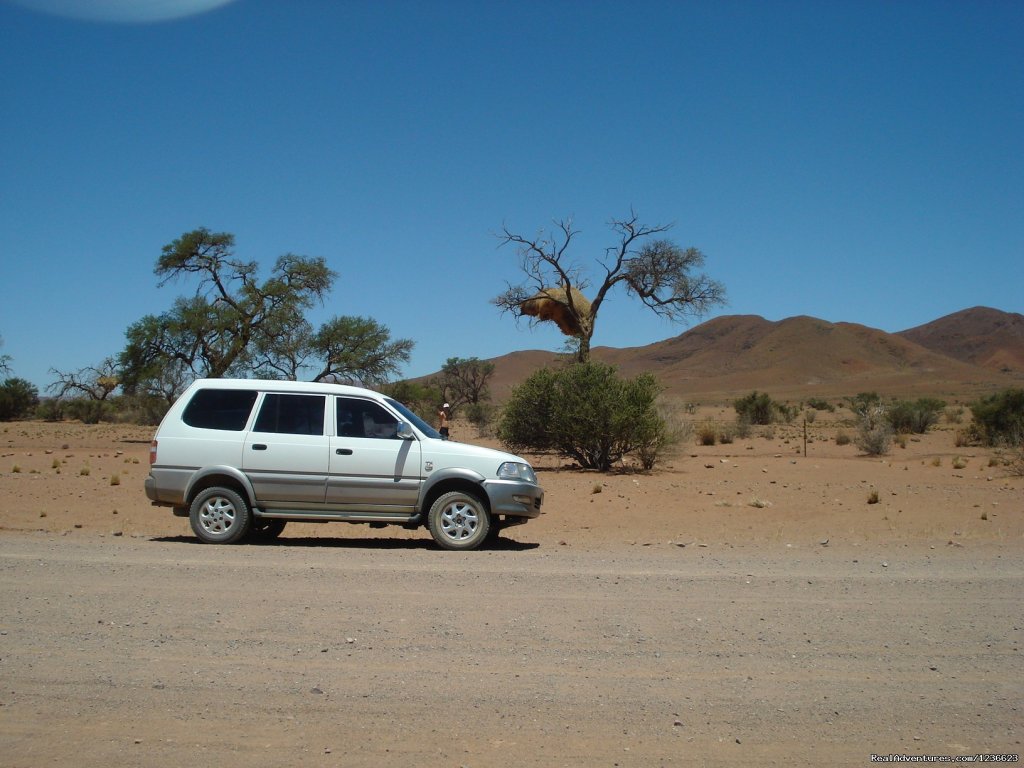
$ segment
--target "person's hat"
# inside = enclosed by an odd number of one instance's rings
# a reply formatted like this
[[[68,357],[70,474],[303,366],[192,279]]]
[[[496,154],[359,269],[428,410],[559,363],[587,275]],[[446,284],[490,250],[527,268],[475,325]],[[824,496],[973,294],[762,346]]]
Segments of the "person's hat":
[[[450,407],[448,403],[446,403],[448,402],[444,403],[442,407],[444,408],[448,408]]]

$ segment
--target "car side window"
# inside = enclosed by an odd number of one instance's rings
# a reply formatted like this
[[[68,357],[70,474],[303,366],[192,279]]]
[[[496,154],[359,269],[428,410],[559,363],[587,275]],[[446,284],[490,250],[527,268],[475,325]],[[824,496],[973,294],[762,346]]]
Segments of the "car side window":
[[[254,427],[255,432],[307,435],[323,435],[325,397],[321,395],[300,395],[269,393],[265,396]]]
[[[340,397],[337,400],[336,414],[337,418],[337,435],[345,437],[377,438],[384,439],[397,439],[398,420],[391,414],[378,404],[368,400]]]
[[[184,410],[182,416],[183,422],[192,427],[230,431],[243,431],[247,422],[258,394],[255,390],[200,389],[193,396]]]

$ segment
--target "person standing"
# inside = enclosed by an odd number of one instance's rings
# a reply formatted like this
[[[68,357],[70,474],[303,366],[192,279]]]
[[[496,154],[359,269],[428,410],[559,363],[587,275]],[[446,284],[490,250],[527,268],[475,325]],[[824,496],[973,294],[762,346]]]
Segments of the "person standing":
[[[444,440],[448,440],[450,435],[449,426],[449,403],[445,402],[438,413],[439,425],[439,432]]]

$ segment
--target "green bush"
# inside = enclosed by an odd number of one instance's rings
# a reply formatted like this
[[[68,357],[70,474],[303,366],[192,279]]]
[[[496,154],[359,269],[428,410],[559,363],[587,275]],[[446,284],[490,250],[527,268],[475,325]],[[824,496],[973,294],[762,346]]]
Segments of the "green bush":
[[[496,408],[493,404],[489,403],[478,402],[467,404],[464,408],[464,413],[469,422],[478,428],[484,430],[490,426],[494,419]]]
[[[855,415],[860,416],[881,404],[881,399],[877,392],[860,392],[856,396],[846,398],[849,407]]]
[[[111,403],[107,401],[85,398],[76,398],[64,401],[64,413],[68,418],[79,420],[86,424],[95,424],[101,421],[109,421],[113,418],[114,409]]]
[[[897,434],[922,434],[939,421],[940,414],[947,404],[943,401],[932,398],[921,398],[913,402],[905,400],[893,402],[886,413],[890,425]]]
[[[39,401],[37,388],[28,381],[18,378],[7,378],[0,387],[0,421],[6,421],[25,418],[31,416]]]
[[[420,415],[431,421],[444,401],[442,392],[433,380],[426,384],[405,380],[389,383],[381,386],[380,391],[386,395],[402,403]]]
[[[734,401],[734,406],[738,420],[743,420],[750,424],[765,425],[775,422],[778,409],[778,404],[766,393],[759,393],[755,391],[749,395]]]
[[[806,401],[808,406],[816,410],[826,410],[830,412],[835,412],[835,406],[820,398],[811,398]]]
[[[1009,389],[981,399],[970,406],[978,430],[984,443],[993,446],[1015,446],[1024,444],[1024,389]]]
[[[588,361],[557,370],[541,369],[514,390],[498,424],[498,438],[512,450],[553,451],[576,460],[583,467],[606,471],[624,456],[644,446],[648,451],[660,441],[659,433],[665,426],[654,405],[659,389],[652,375],[644,374],[632,379],[620,379],[612,366]]]
[[[760,393],[755,391],[745,397],[735,400],[733,404],[737,415],[737,422],[743,422],[754,425],[766,425],[774,423],[790,423],[799,412],[799,406],[781,403],[774,400],[766,393]]]

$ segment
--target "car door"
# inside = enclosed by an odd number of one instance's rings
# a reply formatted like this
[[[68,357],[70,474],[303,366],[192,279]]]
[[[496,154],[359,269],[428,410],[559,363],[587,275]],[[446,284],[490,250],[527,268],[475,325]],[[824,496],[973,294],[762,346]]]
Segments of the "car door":
[[[329,465],[326,499],[327,506],[337,509],[390,512],[412,512],[415,508],[421,480],[420,443],[415,439],[400,439],[397,434],[399,418],[374,400],[338,395],[335,399],[335,435],[330,438]]]
[[[257,505],[284,503],[291,507],[311,505],[315,508],[323,508],[327,475],[329,438],[325,434],[324,426],[328,399],[326,395],[265,393],[252,430],[247,434],[243,451],[243,469],[253,485]]]

